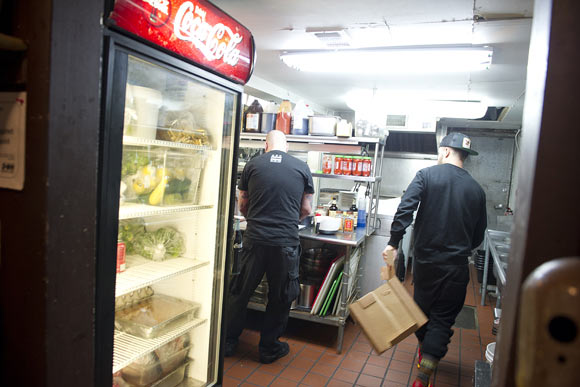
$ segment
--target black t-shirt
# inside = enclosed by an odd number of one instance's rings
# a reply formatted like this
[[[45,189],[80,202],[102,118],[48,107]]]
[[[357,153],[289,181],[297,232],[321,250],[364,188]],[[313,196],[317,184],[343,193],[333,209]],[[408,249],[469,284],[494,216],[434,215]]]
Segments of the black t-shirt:
[[[248,209],[246,218],[248,223],[244,238],[263,245],[282,246],[295,246],[299,244],[298,227],[303,194],[314,192],[312,176],[306,163],[284,152],[274,150],[254,158],[247,163],[244,169],[239,182],[239,189],[248,192],[249,198]]]
[[[414,238],[415,256],[418,262],[427,262],[449,264],[456,264],[467,263],[467,258],[476,247],[482,242],[487,224],[485,193],[481,187],[471,176],[467,171],[452,164],[443,164],[421,169],[416,175],[403,196],[391,226],[391,234],[390,245],[397,246],[404,234],[406,229],[413,220],[413,214],[420,202],[414,228]]]

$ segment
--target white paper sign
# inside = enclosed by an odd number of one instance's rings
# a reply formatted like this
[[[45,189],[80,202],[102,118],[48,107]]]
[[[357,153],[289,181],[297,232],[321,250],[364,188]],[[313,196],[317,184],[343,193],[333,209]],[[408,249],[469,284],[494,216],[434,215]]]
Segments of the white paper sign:
[[[25,123],[26,113],[26,92],[0,92],[0,188],[8,188],[18,190],[23,190],[25,171],[25,131],[26,127]]]

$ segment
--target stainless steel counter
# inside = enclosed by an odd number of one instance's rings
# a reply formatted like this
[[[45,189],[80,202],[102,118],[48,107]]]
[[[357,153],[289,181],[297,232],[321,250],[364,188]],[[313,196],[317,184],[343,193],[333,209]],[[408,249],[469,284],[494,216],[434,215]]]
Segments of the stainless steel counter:
[[[365,240],[366,234],[366,228],[358,227],[355,231],[351,233],[343,232],[338,232],[334,234],[329,234],[315,233],[313,227],[307,227],[299,232],[300,238],[315,240],[328,243],[351,246],[355,247],[361,244]]]
[[[485,235],[485,244],[484,244],[486,253],[485,257],[484,274],[482,289],[481,305],[485,305],[485,298],[487,290],[489,261],[489,256],[493,257],[493,272],[497,280],[497,285],[500,291],[505,287],[506,281],[506,275],[508,264],[509,253],[511,242],[510,233],[508,232],[487,229]]]

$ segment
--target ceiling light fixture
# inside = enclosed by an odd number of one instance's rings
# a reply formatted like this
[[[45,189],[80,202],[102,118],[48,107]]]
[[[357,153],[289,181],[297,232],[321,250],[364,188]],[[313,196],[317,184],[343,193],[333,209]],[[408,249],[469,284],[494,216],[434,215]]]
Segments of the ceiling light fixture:
[[[284,52],[280,57],[285,64],[300,71],[311,72],[344,73],[430,73],[453,72],[467,72],[485,70],[491,65],[493,51],[491,47],[462,46],[444,47],[430,47],[394,48],[308,51]]]
[[[381,119],[388,114],[396,114],[426,116],[440,118],[453,118],[476,119],[482,118],[486,113],[488,105],[481,101],[424,99],[419,93],[415,95],[407,95],[377,90],[360,89],[350,91],[345,97],[345,102],[350,108],[364,116],[380,114]]]

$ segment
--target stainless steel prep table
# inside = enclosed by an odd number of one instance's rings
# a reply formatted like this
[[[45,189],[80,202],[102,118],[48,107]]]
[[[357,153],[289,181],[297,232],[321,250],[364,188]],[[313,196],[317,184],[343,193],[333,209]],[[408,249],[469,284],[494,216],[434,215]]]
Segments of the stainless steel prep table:
[[[508,259],[511,240],[509,232],[500,231],[487,229],[485,233],[485,260],[483,276],[481,306],[485,305],[485,298],[487,291],[489,260],[490,254],[493,258],[493,271],[497,280],[497,286],[499,290],[504,289],[506,282],[506,275],[508,263]],[[496,307],[500,308],[500,299],[498,296],[498,302]]]
[[[337,232],[336,234],[328,235],[315,233],[311,226],[299,231],[300,238],[321,242],[343,246],[346,248],[342,280],[342,293],[340,297],[340,302],[339,309],[336,316],[330,316],[322,317],[312,314],[308,311],[290,310],[290,317],[338,327],[338,334],[337,353],[341,353],[344,335],[344,329],[349,313],[348,305],[349,301],[348,286],[348,282],[351,275],[357,275],[359,279],[361,275],[359,268],[360,264],[360,260],[364,255],[364,243],[366,239],[366,229],[358,227],[354,232],[350,233]],[[351,257],[354,249],[361,246],[360,258],[356,268],[356,273],[351,273],[350,270]],[[266,306],[262,304],[250,302],[248,308],[265,312]],[[358,285],[355,279],[352,283],[354,296],[358,291]]]

